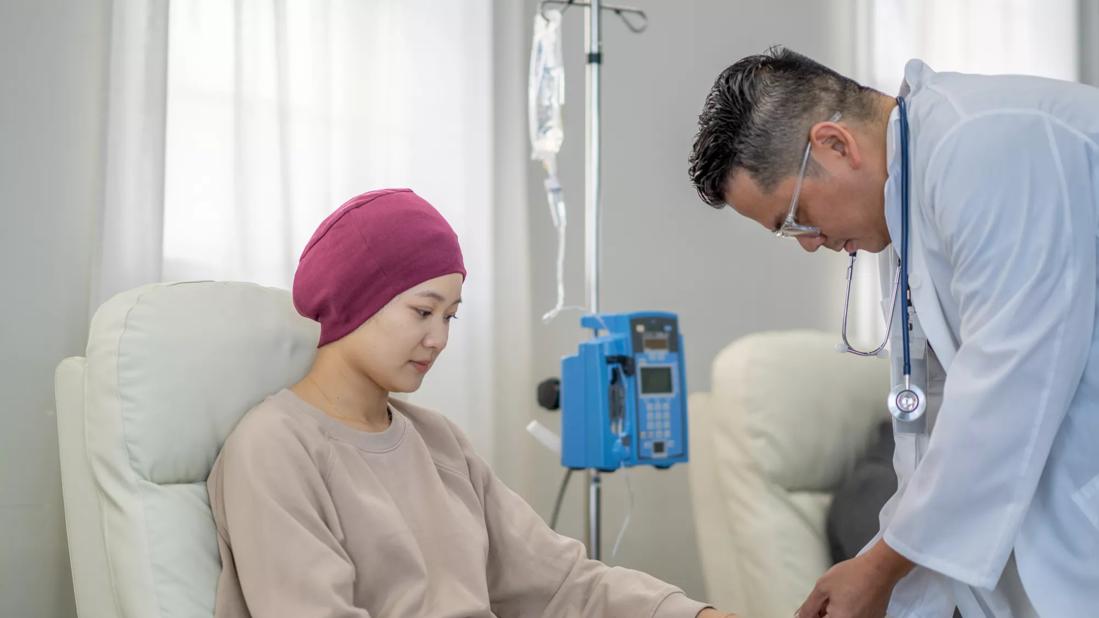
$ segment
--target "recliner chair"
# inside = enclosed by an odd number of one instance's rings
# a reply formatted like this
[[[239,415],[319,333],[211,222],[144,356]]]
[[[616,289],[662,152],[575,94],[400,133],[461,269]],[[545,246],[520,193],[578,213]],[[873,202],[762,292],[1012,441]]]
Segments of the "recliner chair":
[[[730,344],[713,360],[711,392],[691,394],[689,408],[692,462],[688,467],[695,522],[709,600],[715,604],[755,618],[788,618],[800,606],[817,580],[832,564],[825,524],[832,495],[876,435],[879,424],[889,418],[884,401],[889,388],[889,363],[835,352],[836,335],[812,331],[786,331],[752,334]]]
[[[243,414],[269,394],[303,377],[314,356],[319,330],[315,323],[296,314],[287,291],[245,283],[192,282],[148,285],[113,297],[98,310],[91,323],[86,356],[64,359],[57,368],[55,385],[65,519],[78,615],[82,618],[163,618],[212,616],[220,562],[205,482],[221,444]]]

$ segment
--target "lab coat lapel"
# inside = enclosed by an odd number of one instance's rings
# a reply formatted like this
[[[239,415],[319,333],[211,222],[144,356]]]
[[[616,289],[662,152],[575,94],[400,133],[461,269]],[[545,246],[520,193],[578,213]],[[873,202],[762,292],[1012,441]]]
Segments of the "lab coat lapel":
[[[935,352],[944,371],[948,371],[956,352],[956,348],[936,290],[935,274],[930,271],[921,232],[917,223],[919,217],[913,217],[913,233],[909,237],[909,287],[911,291],[913,305],[917,318],[929,344]],[[945,281],[940,285],[949,285]]]

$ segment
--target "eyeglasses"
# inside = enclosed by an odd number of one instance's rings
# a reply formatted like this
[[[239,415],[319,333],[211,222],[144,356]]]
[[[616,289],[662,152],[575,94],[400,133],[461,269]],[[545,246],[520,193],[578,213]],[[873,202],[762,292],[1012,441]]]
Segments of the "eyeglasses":
[[[774,232],[777,237],[787,238],[814,237],[821,235],[819,227],[799,224],[795,218],[800,192],[806,171],[812,145],[811,136],[807,142],[788,212],[782,224]],[[841,118],[841,114],[837,112],[830,117],[829,122],[836,122]]]

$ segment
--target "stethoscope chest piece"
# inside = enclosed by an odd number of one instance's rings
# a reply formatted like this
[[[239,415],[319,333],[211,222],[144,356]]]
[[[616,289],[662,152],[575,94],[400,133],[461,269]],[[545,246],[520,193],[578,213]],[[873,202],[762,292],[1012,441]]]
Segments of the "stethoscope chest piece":
[[[887,399],[887,406],[891,415],[900,422],[909,422],[919,419],[926,410],[926,398],[922,390],[917,385],[901,383],[894,387],[890,392]]]

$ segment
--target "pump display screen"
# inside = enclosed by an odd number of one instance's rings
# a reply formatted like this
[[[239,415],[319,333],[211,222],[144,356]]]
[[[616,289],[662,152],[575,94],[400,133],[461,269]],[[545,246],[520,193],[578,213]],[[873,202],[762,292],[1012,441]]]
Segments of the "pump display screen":
[[[668,366],[660,367],[640,367],[641,394],[669,394],[673,392],[672,368]]]
[[[646,351],[651,350],[667,350],[669,347],[669,340],[666,334],[651,335],[647,334],[643,338],[643,347]]]

